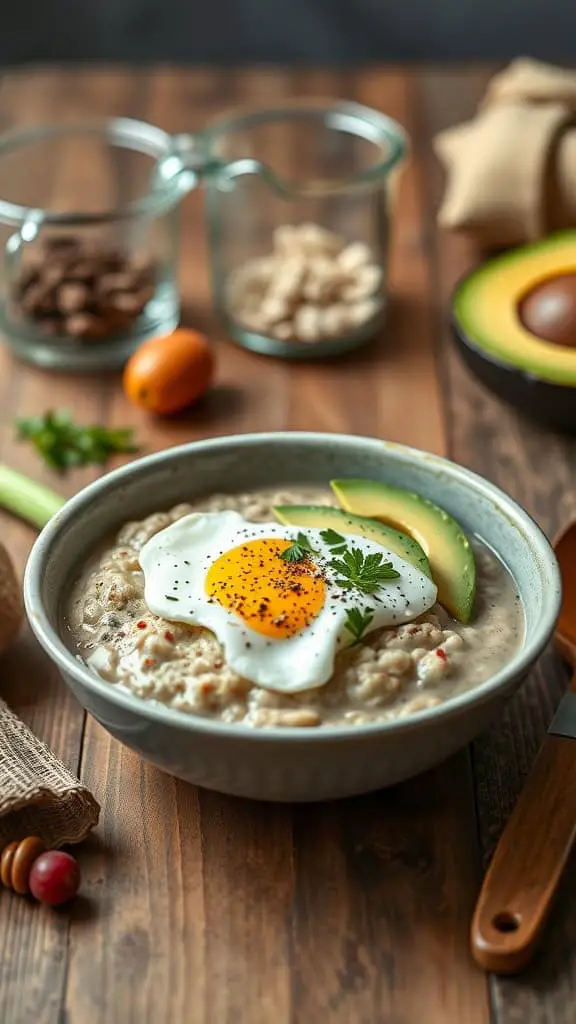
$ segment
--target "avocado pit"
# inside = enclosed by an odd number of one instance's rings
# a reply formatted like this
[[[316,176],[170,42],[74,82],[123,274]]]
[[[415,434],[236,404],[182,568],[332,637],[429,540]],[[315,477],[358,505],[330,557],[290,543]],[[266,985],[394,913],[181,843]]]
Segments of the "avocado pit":
[[[570,229],[498,255],[480,264],[458,284],[453,297],[451,323],[457,345],[467,366],[483,384],[503,399],[549,427],[576,435],[576,229]]]
[[[518,305],[518,315],[523,326],[538,338],[562,346],[576,348],[576,272],[559,274],[540,283],[523,296]]]

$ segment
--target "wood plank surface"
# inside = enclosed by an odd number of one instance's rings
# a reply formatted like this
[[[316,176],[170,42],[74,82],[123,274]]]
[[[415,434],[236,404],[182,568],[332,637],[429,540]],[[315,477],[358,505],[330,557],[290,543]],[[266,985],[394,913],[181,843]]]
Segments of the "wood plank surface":
[[[574,1005],[573,974],[576,939],[573,885],[554,916],[545,954],[521,982],[489,983],[472,964],[466,938],[482,865],[500,830],[559,693],[564,676],[555,659],[548,657],[497,730],[424,777],[375,795],[318,807],[253,804],[194,789],[149,767],[84,716],[27,635],[0,665],[0,692],[85,780],[102,804],[101,826],[79,852],[85,895],[67,914],[55,914],[3,892],[0,898],[0,1021],[9,1024],[295,1024],[468,1024],[568,1022]],[[70,494],[95,475],[77,471],[62,481],[43,469],[33,454],[13,441],[12,419],[53,406],[71,407],[81,419],[133,426],[148,451],[200,437],[253,430],[311,429],[371,434],[449,454],[507,487],[551,530],[576,509],[573,446],[522,422],[473,384],[450,351],[442,313],[453,281],[476,256],[462,242],[438,236],[433,218],[442,181],[429,149],[433,132],[471,114],[486,79],[483,71],[286,71],[138,70],[46,72],[7,75],[0,90],[0,125],[117,113],[141,117],[172,131],[198,131],[210,117],[235,104],[267,104],[297,94],[352,98],[398,117],[412,136],[412,156],[402,180],[393,223],[390,280],[392,299],[389,326],[375,345],[339,361],[294,365],[246,353],[223,337],[213,323],[201,192],[188,196],[182,206],[181,287],[186,321],[209,328],[217,347],[218,379],[213,392],[190,413],[159,422],[127,405],[116,377],[50,375],[19,365],[0,347],[0,458]],[[2,515],[0,528],[22,568],[33,537],[32,531]],[[72,167],[46,168],[46,186],[59,198],[75,187]]]
[[[551,537],[576,514],[576,442],[560,437],[537,426],[490,395],[467,372],[452,349],[445,318],[442,333],[443,369],[447,383],[447,410],[450,426],[449,456],[488,477],[522,503]],[[474,744],[472,753],[480,834],[484,859],[490,857],[566,684],[569,672],[552,651],[542,658],[539,666],[513,700],[503,720]],[[572,858],[540,952],[529,971],[517,979],[493,980],[493,1008],[499,1024],[527,1021],[568,1024],[576,1017],[576,861]],[[490,71],[478,70],[459,73],[457,89],[453,73],[434,71],[419,76],[413,84],[415,102],[421,118],[422,134],[429,140],[440,129],[471,117],[486,86]],[[434,215],[441,193],[441,176],[428,148],[425,166],[426,187],[430,229],[435,240],[435,263],[439,302],[446,309],[455,281],[473,267],[479,256],[469,242],[450,234],[434,232]]]

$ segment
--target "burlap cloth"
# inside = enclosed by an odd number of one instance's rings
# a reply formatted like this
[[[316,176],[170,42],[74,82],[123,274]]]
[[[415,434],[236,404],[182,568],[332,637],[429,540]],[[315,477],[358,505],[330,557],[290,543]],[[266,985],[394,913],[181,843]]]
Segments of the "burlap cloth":
[[[438,215],[439,225],[467,233],[482,245],[493,247],[514,245],[537,239],[553,230],[576,226],[576,72],[521,57],[491,80],[474,119],[442,132],[434,140],[435,151],[446,170],[447,177],[445,194]]]
[[[48,847],[55,848],[65,844],[81,842],[98,822],[100,808],[95,799],[66,766],[58,760],[46,745],[38,740],[18,717],[0,699],[0,850],[10,841],[30,835],[39,835]]]

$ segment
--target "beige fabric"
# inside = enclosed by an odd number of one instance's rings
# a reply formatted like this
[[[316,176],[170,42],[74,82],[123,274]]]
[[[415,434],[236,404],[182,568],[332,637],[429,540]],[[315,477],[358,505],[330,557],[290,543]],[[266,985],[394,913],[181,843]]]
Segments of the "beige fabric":
[[[576,126],[572,126],[562,136],[558,143],[556,158],[551,161],[550,180],[550,202],[549,206],[550,228],[554,229],[569,226],[576,226]]]
[[[100,808],[94,798],[64,764],[57,759],[47,746],[39,741],[16,715],[0,699],[0,850],[10,841],[30,835],[39,835],[50,848],[81,841],[98,822]]]
[[[504,71],[494,76],[488,86],[482,105],[486,106],[504,102],[524,102],[528,103],[549,102],[562,102],[576,111],[576,72],[551,65],[527,58],[519,58],[511,63]]]
[[[439,216],[441,226],[473,232],[485,245],[511,245],[541,236],[547,229],[547,160],[554,140],[571,116],[563,105],[554,104],[532,107],[516,103],[491,108],[477,121],[443,133],[435,139],[435,149],[448,170],[447,188]]]
[[[440,226],[467,232],[483,245],[494,247],[514,245],[539,238],[552,230],[576,226],[576,73],[521,58],[491,80],[477,116],[469,122],[440,133],[434,141],[434,148],[447,173],[445,194],[438,216]]]

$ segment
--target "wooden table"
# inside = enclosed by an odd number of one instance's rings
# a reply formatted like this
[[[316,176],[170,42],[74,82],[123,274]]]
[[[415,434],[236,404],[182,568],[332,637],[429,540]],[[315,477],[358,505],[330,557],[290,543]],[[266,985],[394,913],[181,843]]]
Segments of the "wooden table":
[[[548,654],[495,729],[433,772],[387,792],[326,806],[260,806],[195,790],[145,765],[84,714],[29,637],[25,637],[0,665],[1,693],[44,740],[81,775],[103,805],[98,832],[78,852],[84,877],[84,897],[67,913],[53,913],[4,892],[0,898],[0,1020],[5,1024],[381,1024],[571,1024],[576,1018],[576,870],[571,863],[539,957],[518,980],[487,979],[473,967],[468,949],[469,920],[485,862],[505,822],[567,677],[562,665]],[[468,376],[450,347],[445,307],[453,282],[476,258],[469,244],[435,230],[441,175],[432,155],[431,139],[437,130],[472,115],[490,70],[372,70],[356,73],[261,71],[120,71],[7,75],[0,89],[0,116],[5,124],[123,112],[158,123],[170,131],[194,130],[230,103],[262,103],[293,94],[344,95],[385,111],[405,124],[413,140],[413,159],[403,178],[394,233],[391,278],[395,307],[385,339],[360,356],[322,365],[293,365],[249,355],[218,336],[219,382],[210,397],[186,417],[155,423],[126,404],[115,376],[80,378],[49,376],[17,364],[3,348],[0,353],[1,459],[71,495],[94,475],[83,470],[62,481],[43,470],[34,454],[13,441],[13,417],[52,407],[70,407],[81,420],[133,425],[148,451],[211,434],[299,428],[372,434],[447,454],[501,485],[528,508],[549,534],[576,513],[575,444],[543,431],[498,403]],[[210,316],[201,195],[196,193],[184,202],[182,287],[187,307],[196,323]],[[0,533],[22,568],[34,534],[24,526],[1,514]]]

